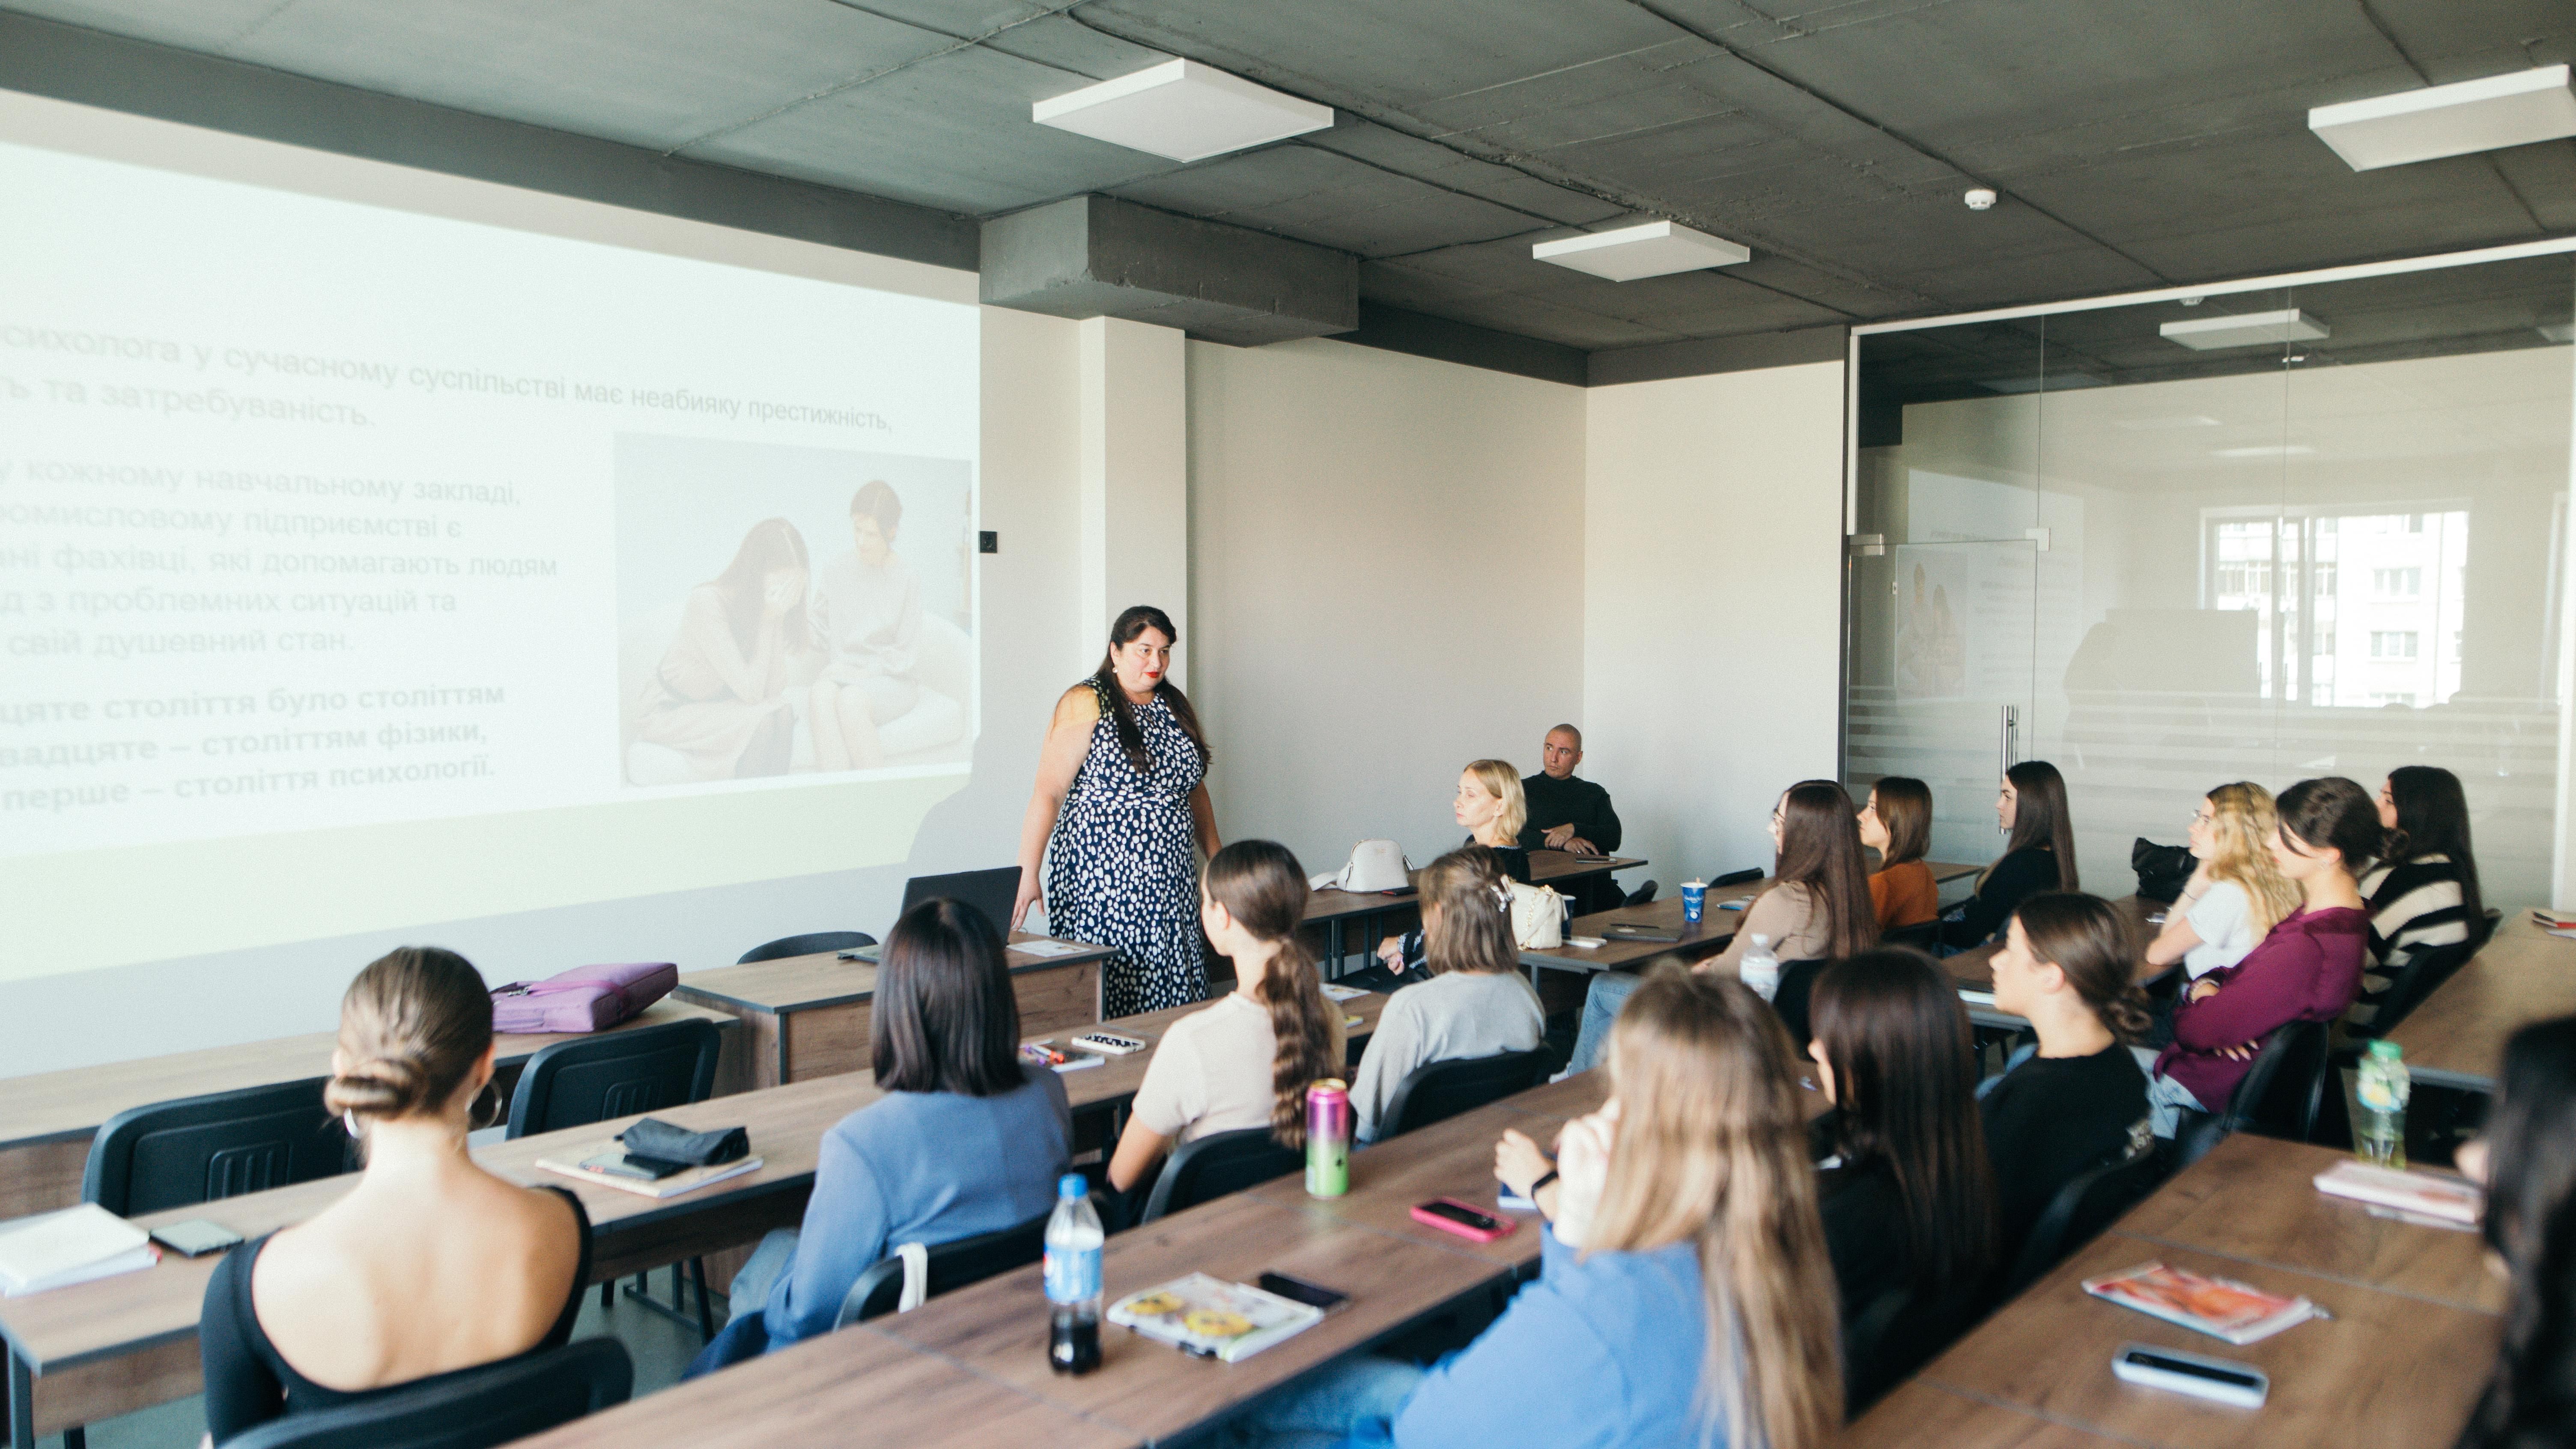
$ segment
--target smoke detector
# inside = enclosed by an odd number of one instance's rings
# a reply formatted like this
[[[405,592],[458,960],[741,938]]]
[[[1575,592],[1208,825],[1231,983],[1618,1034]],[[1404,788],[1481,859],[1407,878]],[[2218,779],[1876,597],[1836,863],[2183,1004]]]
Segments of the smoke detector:
[[[1965,191],[1964,202],[1970,210],[1981,212],[1992,208],[1998,200],[1998,194],[1990,188],[1978,187]]]

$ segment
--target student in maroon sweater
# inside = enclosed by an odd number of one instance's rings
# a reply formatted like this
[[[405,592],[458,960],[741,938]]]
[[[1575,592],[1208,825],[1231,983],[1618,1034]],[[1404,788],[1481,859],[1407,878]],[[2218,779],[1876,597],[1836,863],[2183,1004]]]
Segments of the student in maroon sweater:
[[[2278,797],[2279,826],[2270,848],[2283,873],[2302,891],[2303,909],[2283,919],[2238,965],[2213,972],[2191,985],[2174,1016],[2174,1041],[2157,1056],[2148,1094],[2156,1135],[2173,1137],[2180,1110],[2223,1111],[2267,1035],[2293,1020],[2331,1021],[2341,1015],[2358,995],[2369,924],[2354,874],[2380,847],[2381,833],[2375,804],[2358,783],[2339,777],[2300,781]]]

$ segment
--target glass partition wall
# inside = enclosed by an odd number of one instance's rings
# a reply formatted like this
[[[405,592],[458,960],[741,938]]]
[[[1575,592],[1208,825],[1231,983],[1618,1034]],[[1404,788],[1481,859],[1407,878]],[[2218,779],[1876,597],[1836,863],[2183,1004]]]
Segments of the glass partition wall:
[[[2084,885],[2108,897],[2129,893],[2132,839],[2178,844],[2202,792],[2241,777],[2277,790],[2302,776],[2344,774],[2375,790],[2388,769],[2411,762],[2448,766],[2467,787],[2488,899],[2508,907],[2549,901],[2556,826],[2562,605],[2576,393],[2576,259],[2565,253],[1864,333],[1857,337],[1844,724],[1845,777],[1857,797],[1881,774],[1917,775],[1932,784],[1936,858],[1984,861],[1999,849],[1993,804],[2004,764],[2047,758],[2069,781]]]

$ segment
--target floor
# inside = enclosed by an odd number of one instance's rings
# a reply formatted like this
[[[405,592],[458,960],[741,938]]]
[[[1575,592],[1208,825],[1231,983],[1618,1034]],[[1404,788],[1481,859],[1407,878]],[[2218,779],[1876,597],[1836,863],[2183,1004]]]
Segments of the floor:
[[[694,1326],[684,1326],[629,1300],[622,1289],[614,1308],[601,1309],[595,1290],[587,1296],[575,1327],[575,1337],[615,1336],[625,1343],[633,1360],[637,1398],[673,1385],[702,1344]],[[196,1449],[205,1433],[200,1397],[192,1397],[89,1426],[86,1438],[91,1449]],[[656,1294],[667,1299],[671,1289],[669,1272],[661,1271],[653,1279]],[[39,1440],[38,1449],[62,1449],[63,1440],[58,1436]],[[724,1309],[718,1301],[719,1323]]]

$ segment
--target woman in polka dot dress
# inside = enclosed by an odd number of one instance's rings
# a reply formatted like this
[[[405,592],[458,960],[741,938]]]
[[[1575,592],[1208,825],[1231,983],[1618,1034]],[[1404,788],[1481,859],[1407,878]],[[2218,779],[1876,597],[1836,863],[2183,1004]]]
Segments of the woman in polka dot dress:
[[[1099,671],[1060,697],[1046,739],[1020,848],[1021,883],[1012,914],[1015,928],[1039,896],[1041,858],[1049,927],[1056,936],[1118,948],[1104,966],[1104,1011],[1109,1018],[1194,1003],[1207,995],[1193,846],[1210,857],[1221,847],[1205,779],[1209,755],[1195,714],[1182,691],[1165,677],[1177,631],[1162,610],[1138,605],[1118,616]]]

